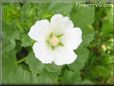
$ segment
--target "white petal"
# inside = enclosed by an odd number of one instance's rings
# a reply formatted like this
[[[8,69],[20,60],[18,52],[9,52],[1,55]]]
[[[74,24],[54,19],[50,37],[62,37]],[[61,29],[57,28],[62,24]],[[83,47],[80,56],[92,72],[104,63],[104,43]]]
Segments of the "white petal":
[[[80,28],[75,28],[67,30],[64,34],[60,39],[60,40],[63,44],[65,46],[68,48],[73,49],[73,50],[77,49],[80,44],[82,41],[82,32]]]
[[[43,43],[36,42],[33,46],[33,51],[35,54],[36,58],[37,58],[43,63],[52,63],[52,62],[54,58],[54,56],[52,55],[54,55],[52,51],[51,52],[51,48],[49,48],[49,46],[47,44]]]
[[[45,41],[50,33],[49,22],[48,20],[42,20],[38,21],[34,24],[36,25],[33,25],[30,29],[29,33],[28,34],[31,38],[37,41]]]
[[[73,24],[71,20],[67,17],[63,17],[61,14],[57,14],[53,16],[52,16],[51,20],[50,24],[51,22],[51,27],[54,31],[52,32],[55,32],[57,34],[61,34],[62,33],[67,29],[73,28]]]
[[[58,47],[57,49],[56,47],[54,54],[55,52],[55,56],[54,61],[56,65],[59,65],[70,64],[74,62],[76,60],[77,56],[74,52],[74,51],[64,47]]]

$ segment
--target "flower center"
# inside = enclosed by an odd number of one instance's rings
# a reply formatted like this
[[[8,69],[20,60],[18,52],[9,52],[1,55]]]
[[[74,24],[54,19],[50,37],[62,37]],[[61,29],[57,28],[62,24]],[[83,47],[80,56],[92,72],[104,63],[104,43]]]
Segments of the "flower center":
[[[49,41],[52,46],[57,46],[59,44],[59,40],[56,36],[52,36],[50,40],[51,41]]]

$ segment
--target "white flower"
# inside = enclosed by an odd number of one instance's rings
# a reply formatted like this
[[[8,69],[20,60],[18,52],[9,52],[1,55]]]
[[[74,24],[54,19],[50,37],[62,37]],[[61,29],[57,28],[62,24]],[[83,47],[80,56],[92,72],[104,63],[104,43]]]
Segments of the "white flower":
[[[50,21],[50,22],[47,20],[41,20],[36,22],[35,25],[32,26],[28,34],[32,39],[36,41],[33,46],[33,51],[35,54],[36,58],[38,58],[41,62],[46,64],[54,62],[57,65],[71,64],[72,63],[76,60],[77,56],[74,52],[73,50],[77,49],[80,44],[82,41],[82,32],[80,28],[76,27],[75,28],[72,22],[68,17],[64,17],[60,14],[57,14],[53,16],[52,17]]]

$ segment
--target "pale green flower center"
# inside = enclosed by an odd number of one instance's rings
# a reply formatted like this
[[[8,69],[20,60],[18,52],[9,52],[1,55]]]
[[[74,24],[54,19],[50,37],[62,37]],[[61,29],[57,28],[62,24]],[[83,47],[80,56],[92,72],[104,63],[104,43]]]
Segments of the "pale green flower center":
[[[57,46],[59,43],[59,38],[55,36],[52,36],[50,40],[49,41],[52,46]]]
[[[57,46],[63,46],[62,41],[61,43],[60,39],[63,35],[64,34],[54,35],[54,33],[51,33],[47,39],[47,42],[52,49],[53,49]]]

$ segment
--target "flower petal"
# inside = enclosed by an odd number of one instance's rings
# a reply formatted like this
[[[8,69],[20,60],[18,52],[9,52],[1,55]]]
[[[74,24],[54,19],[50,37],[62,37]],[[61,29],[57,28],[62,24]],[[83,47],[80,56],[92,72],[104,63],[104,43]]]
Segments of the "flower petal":
[[[58,47],[57,49],[56,47],[54,54],[55,52],[55,56],[54,61],[56,65],[59,65],[70,64],[74,62],[76,60],[77,56],[74,52],[74,51],[64,47]]]
[[[36,25],[33,25],[30,29],[29,33],[28,34],[31,38],[37,41],[45,41],[50,33],[49,22],[48,20],[42,20],[38,21],[34,24]]]
[[[60,39],[60,40],[63,44],[65,47],[69,48],[74,50],[78,48],[78,47],[82,41],[82,32],[80,28],[75,28],[67,30],[64,34]]]
[[[57,33],[55,34],[60,34],[64,32],[66,29],[73,28],[73,24],[71,20],[67,17],[63,17],[61,14],[57,14],[53,16],[52,16],[51,20],[50,24],[51,22],[51,28],[54,30],[52,31]]]
[[[36,42],[33,46],[33,51],[35,54],[36,58],[37,58],[43,63],[52,63],[52,62],[54,58],[54,57],[53,54],[54,56],[53,52],[52,52],[50,47],[48,47],[48,45],[44,43],[42,43]]]

